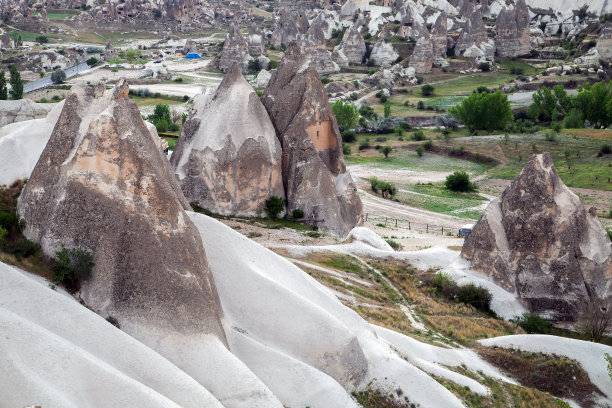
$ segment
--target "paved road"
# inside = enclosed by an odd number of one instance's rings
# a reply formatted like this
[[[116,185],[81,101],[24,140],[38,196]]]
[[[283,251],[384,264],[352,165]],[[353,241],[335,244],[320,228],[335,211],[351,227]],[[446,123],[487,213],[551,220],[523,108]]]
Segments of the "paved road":
[[[24,93],[32,92],[33,91],[52,85],[51,77],[50,76],[43,78],[36,81],[31,82],[24,84]],[[66,78],[73,77],[90,69],[87,63],[82,63],[74,67],[64,70],[66,74]]]

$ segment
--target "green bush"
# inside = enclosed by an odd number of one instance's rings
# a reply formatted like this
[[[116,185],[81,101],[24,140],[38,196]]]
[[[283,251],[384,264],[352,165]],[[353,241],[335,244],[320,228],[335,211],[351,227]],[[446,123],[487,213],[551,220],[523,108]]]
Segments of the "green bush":
[[[400,251],[403,249],[403,245],[402,245],[399,243],[390,239],[386,239],[385,241],[396,251]]]
[[[350,145],[346,144],[347,143],[342,143],[342,147],[343,153],[346,157],[347,156],[351,154],[351,149]]]
[[[418,130],[413,133],[411,137],[413,141],[420,141],[425,140],[425,136],[423,132],[424,131]]]
[[[417,150],[415,150],[418,156],[421,157],[422,157],[424,153],[424,149],[423,145],[419,145],[416,149]]]
[[[428,140],[423,143],[422,144],[423,148],[427,150],[431,149],[433,146],[433,142],[432,140]]]
[[[342,141],[346,143],[351,143],[355,141],[356,139],[356,135],[355,131],[351,130],[345,130],[341,132]]]
[[[489,131],[504,129],[513,118],[511,107],[506,95],[502,94],[499,90],[493,93],[480,93],[474,92],[468,97],[462,100],[461,104],[455,106],[449,109],[449,112],[462,121],[472,134],[476,129],[485,129]]]
[[[601,145],[598,153],[598,157],[612,153],[612,144],[608,143],[605,143]]]
[[[429,84],[426,84],[421,87],[421,92],[422,96],[427,97],[433,95],[435,90],[434,86],[433,86]]]
[[[361,141],[359,145],[359,149],[360,151],[366,149],[370,147],[369,139],[365,139]]]
[[[479,69],[483,72],[489,72],[490,70],[490,64],[486,62],[481,62],[479,65]]]
[[[93,57],[92,57],[88,59],[87,60],[86,62],[88,66],[92,67],[94,66],[99,62],[97,58]]]
[[[87,280],[91,275],[92,270],[94,266],[93,257],[92,253],[85,249],[81,248],[76,248],[68,249],[62,243],[61,250],[55,252],[53,269],[54,275],[54,281],[59,284],[64,284],[69,290],[78,291],[81,282]]]
[[[468,173],[464,171],[456,171],[446,177],[445,184],[446,188],[452,191],[461,192],[471,192],[476,190],[476,185],[470,181]]]
[[[300,209],[294,209],[292,212],[292,218],[295,219],[300,219],[304,218],[304,211]]]
[[[388,156],[392,151],[392,147],[390,146],[385,146],[381,148],[380,151],[385,157],[386,158],[388,158]]]
[[[285,201],[283,198],[276,196],[272,196],[266,200],[265,205],[266,212],[268,213],[269,217],[274,219],[278,217],[278,216],[285,208]]]
[[[578,129],[583,127],[583,121],[579,110],[575,109],[572,109],[565,117],[563,121],[563,127],[567,129]]]
[[[526,312],[523,315],[512,320],[514,322],[524,329],[527,333],[546,334],[550,333],[551,327],[552,327],[551,323],[542,318],[541,316],[535,313],[530,313]]]
[[[58,70],[53,71],[51,75],[51,81],[55,84],[60,84],[66,79],[66,75],[65,71],[61,69],[56,69]]]
[[[385,181],[379,180],[375,177],[369,178],[369,180],[372,191],[380,195],[384,198],[391,197],[395,196],[397,190],[394,184]]]
[[[48,37],[44,35],[40,35],[35,38],[35,41],[41,44],[44,44],[48,42]]]
[[[477,286],[473,284],[467,284],[459,287],[458,291],[457,300],[460,302],[471,305],[478,310],[484,312],[490,312],[490,306],[492,298],[492,295],[489,290],[480,286]]]

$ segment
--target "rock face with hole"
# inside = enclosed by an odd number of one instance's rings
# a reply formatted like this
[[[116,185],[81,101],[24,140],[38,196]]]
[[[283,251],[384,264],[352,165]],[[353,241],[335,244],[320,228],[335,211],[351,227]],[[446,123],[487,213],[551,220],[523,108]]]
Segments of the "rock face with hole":
[[[555,320],[576,321],[581,309],[591,303],[603,307],[609,307],[612,295],[612,245],[602,224],[599,220],[594,209],[586,210],[578,197],[566,187],[557,174],[549,153],[534,156],[520,173],[498,198],[492,201],[465,241],[461,255],[471,262],[472,268],[482,272],[494,279],[500,286],[515,293],[530,311],[538,313]]]
[[[364,56],[366,52],[366,47],[365,42],[359,30],[359,24],[355,23],[345,32],[341,45],[341,49],[344,54],[348,59],[349,63],[354,64],[361,64]]]
[[[529,55],[531,50],[530,33],[530,20],[529,11],[524,0],[519,0],[516,4],[513,10],[508,10],[504,6],[497,17],[496,24],[496,32],[495,43],[498,55],[505,58],[512,58]]]
[[[84,248],[92,253],[95,264],[90,278],[82,282],[78,295],[88,307],[104,317],[113,317],[127,333],[159,351],[182,368],[191,364],[182,348],[192,346],[214,336],[225,344],[225,335],[220,321],[222,311],[199,233],[185,212],[190,206],[184,197],[167,161],[142,119],[137,106],[128,96],[128,85],[122,78],[113,90],[105,90],[104,84],[77,90],[68,96],[54,130],[19,199],[18,210],[26,225],[24,232],[26,237],[41,244],[44,252],[51,257],[63,245],[69,248]]]
[[[282,160],[283,180],[288,203],[288,212],[298,209],[304,211],[306,219],[312,220],[322,229],[343,237],[360,221],[362,213],[362,205],[355,185],[344,163],[339,128],[328,101],[327,96],[316,71],[311,67],[308,57],[303,54],[297,42],[292,42],[285,56],[272,76],[263,96],[262,101],[268,112],[282,145]]]
[[[213,94],[207,93],[197,96],[182,130],[176,149],[171,158],[171,164],[177,175],[184,194],[190,202],[196,202],[202,207],[217,214],[254,216],[265,211],[265,201],[271,196],[284,197],[281,170],[281,146],[266,110],[253,89],[242,76],[239,67],[235,64]]]
[[[245,39],[242,34],[238,25],[234,23],[230,25],[224,44],[223,49],[218,58],[218,68],[223,72],[227,72],[235,62],[241,67],[242,72],[246,72],[248,69],[248,64],[250,59],[249,52],[249,48]]]

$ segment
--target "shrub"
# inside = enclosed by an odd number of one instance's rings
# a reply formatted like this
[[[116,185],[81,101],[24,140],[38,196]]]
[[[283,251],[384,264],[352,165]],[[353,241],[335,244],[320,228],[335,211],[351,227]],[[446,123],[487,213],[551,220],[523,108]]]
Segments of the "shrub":
[[[53,71],[51,75],[51,81],[55,84],[59,84],[63,82],[66,78],[66,74],[63,69],[58,69],[54,71]]]
[[[525,312],[523,315],[512,320],[514,322],[522,328],[528,333],[544,334],[548,334],[550,331],[552,326],[551,323],[542,318],[541,316],[535,313],[531,313]]]
[[[413,139],[411,140],[420,141],[425,140],[425,136],[423,132],[424,131],[418,130],[413,133],[411,137]]]
[[[438,115],[435,120],[436,126],[436,127],[440,128],[444,127],[445,128],[456,130],[459,126],[459,123],[457,119],[453,115],[446,113],[445,113]]]
[[[419,157],[423,156],[424,152],[424,147],[421,145],[420,145],[416,148],[416,152]]]
[[[433,145],[433,141],[432,140],[428,140],[421,144],[421,146],[422,146],[427,150],[431,149]]]
[[[373,109],[369,106],[365,105],[362,105],[359,109],[359,114],[364,117],[369,119],[376,115],[376,114]]]
[[[462,100],[461,104],[450,108],[448,111],[462,121],[472,134],[476,129],[485,129],[489,131],[500,129],[504,129],[513,117],[511,107],[506,95],[502,94],[499,90],[493,93],[473,93],[468,97]]]
[[[565,117],[563,121],[563,127],[567,129],[576,129],[581,128],[583,127],[583,123],[581,115],[579,110],[576,109],[572,109]]]
[[[96,65],[99,62],[97,58],[93,57],[90,57],[86,62],[88,66],[92,67]]]
[[[341,137],[343,142],[347,143],[351,143],[355,141],[356,139],[356,135],[355,131],[351,130],[345,130],[341,132]]]
[[[384,107],[384,117],[386,118],[390,116],[391,112],[391,103],[389,102],[385,102]]]
[[[457,296],[458,288],[456,283],[449,274],[442,272],[437,272],[431,282],[432,288],[438,293],[449,299],[453,299]]]
[[[88,250],[81,248],[76,248],[68,249],[62,243],[61,250],[55,252],[55,256],[53,269],[54,273],[54,281],[59,284],[60,283],[64,284],[67,288],[73,291],[77,291],[81,282],[88,279],[94,266],[93,255]]]
[[[292,218],[296,219],[300,219],[304,218],[305,215],[303,210],[299,209],[294,209],[292,212]]]
[[[384,240],[396,251],[399,251],[403,249],[403,245],[402,245],[399,243],[390,239],[386,239],[388,240]]]
[[[544,134],[546,140],[550,142],[555,142],[557,141],[557,137],[555,132],[546,132],[545,135]]]
[[[456,171],[446,177],[445,184],[446,188],[452,191],[461,192],[471,192],[476,190],[475,184],[470,181],[468,173],[464,171]]]
[[[378,142],[385,142],[387,141],[387,137],[381,136],[377,137],[376,137],[375,141]]]
[[[472,284],[465,284],[467,285],[460,286],[458,292],[457,297],[457,301],[471,305],[478,310],[484,312],[491,312],[490,306],[492,298],[492,295],[488,289]]]
[[[345,143],[342,144],[343,154],[347,156],[351,154],[351,149],[350,145],[349,145]]]
[[[388,159],[388,155],[392,152],[392,147],[390,146],[385,146],[380,149],[381,153],[383,153],[386,159],[387,157]]]
[[[427,97],[433,95],[434,93],[435,88],[430,84],[426,84],[421,87],[421,92],[422,96]]]
[[[359,149],[360,151],[366,149],[370,147],[369,139],[365,139],[361,141],[359,145]]]
[[[35,41],[41,44],[47,43],[48,41],[48,37],[44,35],[40,35],[35,38]]]
[[[280,213],[284,210],[285,206],[285,201],[283,198],[276,196],[272,196],[266,200],[265,205],[266,212],[268,213],[269,217],[274,219],[277,218]]]
[[[479,65],[479,69],[483,72],[489,72],[490,70],[490,64],[486,62],[481,62]]]
[[[598,157],[612,153],[612,144],[608,143],[605,143],[601,145],[598,153]]]
[[[418,101],[417,105],[417,109],[422,110],[426,109],[425,108],[424,102],[422,101]]]
[[[557,121],[552,124],[552,128],[554,132],[559,133],[561,131],[562,127],[561,123]]]
[[[369,180],[372,191],[380,195],[385,198],[388,197],[392,197],[396,194],[397,190],[394,184],[385,181],[379,180],[375,177],[369,178]]]

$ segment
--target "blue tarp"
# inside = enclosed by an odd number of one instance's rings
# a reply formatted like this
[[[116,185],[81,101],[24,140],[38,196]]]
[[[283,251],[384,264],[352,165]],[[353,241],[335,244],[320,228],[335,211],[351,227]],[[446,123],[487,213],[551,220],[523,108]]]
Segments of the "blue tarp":
[[[185,56],[184,59],[200,59],[202,58],[198,53],[192,52]]]

